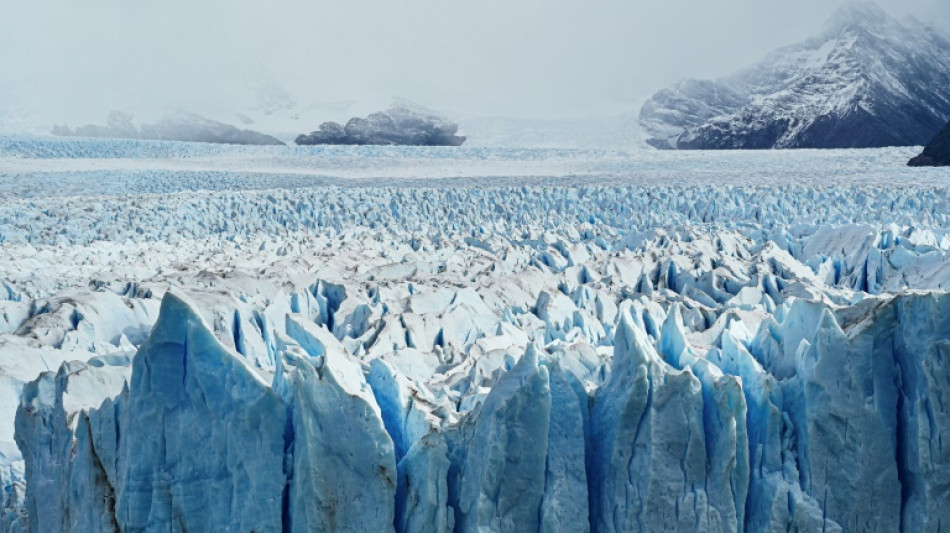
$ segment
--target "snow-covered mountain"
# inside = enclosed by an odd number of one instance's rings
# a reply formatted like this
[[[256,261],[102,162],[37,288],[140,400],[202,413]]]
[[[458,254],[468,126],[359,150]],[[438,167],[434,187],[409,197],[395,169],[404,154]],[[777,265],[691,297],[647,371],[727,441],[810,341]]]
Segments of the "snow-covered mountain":
[[[814,148],[901,146],[923,145],[930,140],[950,118],[950,39],[915,19],[898,22],[872,2],[858,0],[844,5],[832,18],[820,34],[801,43],[778,50],[753,67],[718,80],[689,80],[659,92],[641,108],[640,121],[652,138],[648,142],[657,148],[706,149]]]

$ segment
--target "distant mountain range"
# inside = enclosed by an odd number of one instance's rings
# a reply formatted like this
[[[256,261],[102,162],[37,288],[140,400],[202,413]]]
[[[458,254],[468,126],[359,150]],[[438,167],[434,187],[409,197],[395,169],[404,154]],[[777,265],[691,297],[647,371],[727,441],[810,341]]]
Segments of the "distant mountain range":
[[[819,35],[771,54],[755,66],[719,80],[688,80],[657,93],[642,108],[639,120],[651,138],[647,142],[657,148],[680,149],[848,148],[921,145],[927,143],[950,118],[950,39],[915,19],[898,22],[872,2],[856,1],[842,6]]]
[[[88,125],[73,129],[66,126],[55,126],[52,131],[53,135],[84,137],[115,138],[201,142],[229,144],[260,145],[283,145],[284,143],[273,137],[252,130],[240,129],[234,126],[205,118],[195,114],[182,111],[170,112],[156,123],[135,125],[130,114],[114,111],[108,115],[106,126]]]

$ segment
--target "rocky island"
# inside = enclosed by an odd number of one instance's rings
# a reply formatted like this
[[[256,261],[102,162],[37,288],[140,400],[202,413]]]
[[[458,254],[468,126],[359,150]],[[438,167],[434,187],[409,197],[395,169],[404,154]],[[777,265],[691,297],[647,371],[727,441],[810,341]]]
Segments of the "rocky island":
[[[950,122],[930,143],[928,143],[921,154],[915,157],[908,162],[909,166],[917,167],[926,166],[950,166]]]
[[[352,118],[344,125],[334,122],[324,122],[317,131],[298,136],[295,141],[297,145],[393,145],[416,146],[461,146],[467,137],[456,135],[459,126],[443,116],[422,108],[405,105],[396,105],[385,111],[372,113],[365,118],[357,117]]]

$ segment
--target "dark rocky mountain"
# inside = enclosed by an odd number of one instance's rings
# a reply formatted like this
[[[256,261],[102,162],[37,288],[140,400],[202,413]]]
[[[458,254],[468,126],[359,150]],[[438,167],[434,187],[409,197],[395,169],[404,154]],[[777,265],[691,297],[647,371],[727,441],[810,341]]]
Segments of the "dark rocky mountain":
[[[898,22],[872,2],[856,1],[843,5],[820,34],[797,45],[778,50],[753,67],[719,80],[688,80],[657,93],[641,110],[640,121],[650,136],[648,143],[658,148],[691,149],[840,148],[923,145],[950,119],[950,39],[914,19]]]
[[[950,122],[943,129],[931,142],[927,144],[922,153],[918,156],[910,160],[908,166],[950,166]]]
[[[211,120],[192,113],[177,111],[169,113],[158,122],[136,126],[133,122],[131,115],[117,111],[109,112],[106,126],[88,125],[72,129],[65,126],[54,126],[52,134],[63,136],[181,141],[251,145],[283,145],[284,143],[274,137],[250,130],[240,129],[231,125]]]
[[[300,145],[390,145],[427,146],[460,146],[467,138],[456,135],[459,126],[442,116],[422,108],[405,105],[396,105],[385,111],[372,113],[365,118],[353,117],[344,125],[334,122],[326,122],[320,125],[320,129],[309,134],[298,136],[295,142]]]

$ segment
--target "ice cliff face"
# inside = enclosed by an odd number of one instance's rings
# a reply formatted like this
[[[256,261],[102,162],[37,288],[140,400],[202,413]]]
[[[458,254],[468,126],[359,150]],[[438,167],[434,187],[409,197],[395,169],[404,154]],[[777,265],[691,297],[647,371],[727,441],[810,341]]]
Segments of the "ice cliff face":
[[[947,37],[917,21],[897,22],[871,2],[860,0],[847,3],[828,24],[824,32],[800,44],[778,50],[753,67],[720,80],[688,80],[656,94],[641,110],[640,122],[652,136],[648,143],[659,148],[696,149],[831,148],[923,145],[930,140],[950,116],[950,46]]]
[[[546,351],[510,348],[494,377],[464,393],[474,407],[456,409],[450,398],[435,399],[426,387],[378,357],[365,367],[318,324],[293,316],[273,348],[282,354],[276,370],[264,373],[218,341],[193,305],[171,292],[164,298],[159,321],[134,358],[104,357],[67,365],[26,385],[16,419],[17,440],[26,462],[22,521],[7,525],[18,531],[330,530],[335,531],[743,531],[828,530],[937,531],[950,517],[945,505],[950,457],[940,443],[950,435],[950,415],[940,405],[948,393],[946,359],[950,350],[950,298],[928,294],[869,300],[846,308],[794,299],[751,335],[738,321],[721,329],[716,346],[700,357],[684,323],[681,303],[664,310],[642,301],[627,302],[617,311],[611,358],[573,344]]]
[[[310,357],[297,345],[289,346],[279,372],[269,381],[238,354],[222,345],[192,305],[171,292],[163,300],[160,318],[130,366],[111,359],[64,365],[57,374],[47,373],[27,386],[17,416],[18,442],[26,460],[26,529],[32,531],[276,531],[286,528],[302,531],[383,531],[392,529],[395,470],[392,442],[384,430],[378,408],[357,363],[347,360],[342,352]]]

